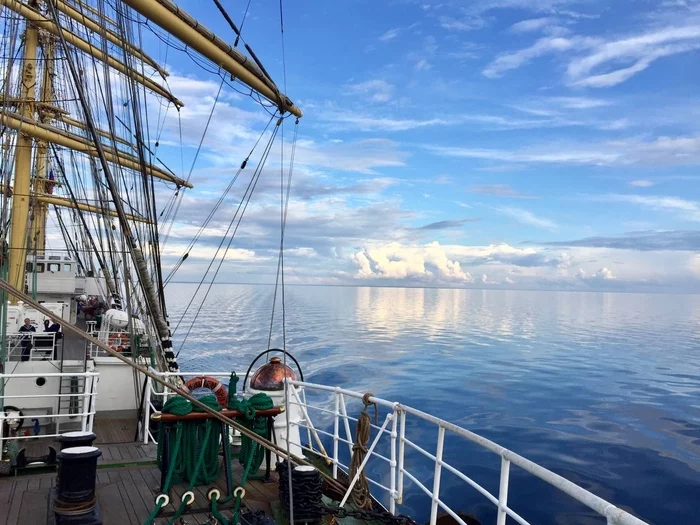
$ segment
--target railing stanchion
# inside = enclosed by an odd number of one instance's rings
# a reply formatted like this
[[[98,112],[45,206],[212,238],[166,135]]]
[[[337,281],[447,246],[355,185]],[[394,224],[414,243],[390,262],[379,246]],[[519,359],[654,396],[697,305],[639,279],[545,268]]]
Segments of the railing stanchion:
[[[397,443],[397,430],[399,405],[397,403],[394,407],[391,432],[390,439],[391,439],[390,443],[391,448],[390,455],[390,507],[389,509],[392,514],[396,514],[396,498],[397,494],[396,489],[396,481],[397,453],[396,447]]]
[[[83,377],[83,386],[82,405],[81,409],[82,413],[81,422],[81,427],[82,431],[88,431],[89,406],[89,402],[90,390],[88,387],[88,377]],[[60,399],[59,401],[59,407],[60,405]],[[79,381],[79,378],[76,380]]]
[[[439,426],[438,433],[437,446],[435,458],[434,478],[432,494],[431,514],[430,525],[435,525],[437,518],[441,476],[443,451],[444,447],[445,429],[443,426]]]
[[[339,394],[340,402],[340,407],[343,418],[345,431],[346,431],[346,441],[348,441],[348,449],[351,458],[352,456],[352,447],[351,443],[355,442],[354,441],[350,429],[347,411],[345,403],[345,399],[342,393]]]
[[[335,400],[335,404],[333,446],[333,477],[337,479],[338,464],[339,458],[338,456],[339,452],[339,423],[340,413],[339,411],[340,401],[339,397],[341,394],[337,392],[334,395]]]
[[[152,378],[149,376],[147,376],[147,382],[145,392],[145,397],[142,401],[144,405],[143,428],[143,443],[147,445],[149,441],[150,417],[150,411],[152,392]]]
[[[508,493],[509,479],[510,461],[504,457],[502,457],[501,465],[500,482],[499,491],[498,508],[497,525],[506,525],[507,514],[506,510],[507,506]]]
[[[398,463],[398,485],[397,492],[398,492],[396,500],[398,504],[402,504],[404,479],[404,468],[405,446],[406,411],[400,409],[400,422],[399,429],[400,435],[399,440]]]

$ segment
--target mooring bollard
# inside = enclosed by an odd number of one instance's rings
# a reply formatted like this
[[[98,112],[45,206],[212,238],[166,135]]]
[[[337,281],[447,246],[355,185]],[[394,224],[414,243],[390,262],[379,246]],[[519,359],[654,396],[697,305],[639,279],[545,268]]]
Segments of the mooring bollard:
[[[57,455],[58,461],[58,474],[56,486],[52,489],[48,520],[48,524],[65,525],[103,525],[96,496],[96,479],[97,461],[102,453],[97,447],[89,446],[63,448]],[[69,437],[68,439],[94,440],[94,433],[92,436],[86,435]],[[76,432],[72,434],[90,434],[92,433]]]
[[[97,436],[92,432],[86,431],[73,431],[61,434],[58,439],[60,446],[60,450],[73,447],[91,447]]]

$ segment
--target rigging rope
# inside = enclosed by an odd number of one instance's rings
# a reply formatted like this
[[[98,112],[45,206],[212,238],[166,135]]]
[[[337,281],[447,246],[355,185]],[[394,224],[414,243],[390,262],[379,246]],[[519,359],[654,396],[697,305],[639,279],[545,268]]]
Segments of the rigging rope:
[[[238,221],[219,263],[203,299],[199,306],[186,335],[180,346],[178,353],[181,351],[190,333],[214,283],[233,241],[260,177],[278,130],[282,121],[280,118],[267,144],[260,163],[257,167],[232,219],[213,258],[203,276],[194,294],[173,333],[174,334],[183,320],[197,293],[203,284],[225,240],[238,216]],[[243,205],[243,209],[239,217],[239,212]]]

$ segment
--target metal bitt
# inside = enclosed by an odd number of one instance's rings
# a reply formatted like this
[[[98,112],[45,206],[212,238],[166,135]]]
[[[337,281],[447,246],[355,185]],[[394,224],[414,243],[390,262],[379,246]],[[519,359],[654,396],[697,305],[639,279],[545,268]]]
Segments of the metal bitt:
[[[57,482],[50,495],[48,522],[58,525],[103,525],[96,496],[96,477],[97,461],[102,453],[98,448],[90,446],[68,447],[58,453],[58,460],[59,464]]]

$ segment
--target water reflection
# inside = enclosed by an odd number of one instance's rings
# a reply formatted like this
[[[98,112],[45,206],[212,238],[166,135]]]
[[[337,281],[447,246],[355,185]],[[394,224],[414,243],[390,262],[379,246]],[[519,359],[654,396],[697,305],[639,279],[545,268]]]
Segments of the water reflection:
[[[301,361],[308,379],[397,399],[479,432],[589,488],[655,523],[700,523],[696,502],[700,500],[700,365],[696,352],[700,345],[700,296],[390,288],[288,287],[286,292],[287,318],[287,347]],[[268,346],[273,287],[229,285],[215,287],[192,330],[180,359],[189,369],[245,369],[255,354]],[[511,503],[534,524],[596,523],[583,509],[515,473]],[[476,451],[466,452],[455,445],[449,462],[497,485],[498,463],[490,463]],[[493,509],[457,482],[445,496],[448,503],[464,503],[465,509],[488,521]],[[171,318],[177,321],[194,290],[194,285],[169,285],[168,292]],[[428,504],[417,489],[405,501],[422,519]],[[428,445],[434,441],[434,429],[414,427],[415,439]],[[280,344],[281,327],[278,315],[273,326],[273,345]],[[184,323],[174,336],[177,349],[189,326]],[[554,516],[547,511],[550,503],[558,509]],[[425,479],[430,481],[431,467],[426,464]]]

